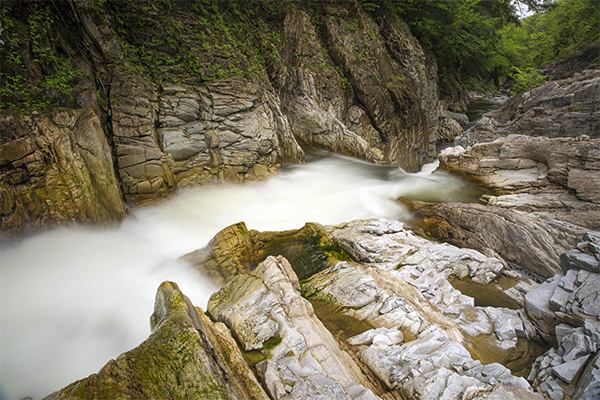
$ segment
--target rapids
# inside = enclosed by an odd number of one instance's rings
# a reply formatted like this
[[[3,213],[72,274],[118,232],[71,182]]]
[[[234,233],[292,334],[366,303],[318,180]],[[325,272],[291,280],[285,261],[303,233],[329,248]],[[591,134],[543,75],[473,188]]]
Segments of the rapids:
[[[83,227],[53,230],[16,241],[3,240],[0,254],[1,340],[0,398],[42,397],[98,370],[111,359],[141,343],[150,333],[149,318],[153,311],[154,296],[160,283],[165,280],[175,281],[194,304],[205,308],[209,297],[217,288],[199,280],[193,270],[177,260],[181,255],[205,246],[218,231],[231,224],[244,221],[250,230],[274,231],[300,228],[307,222],[334,224],[356,219],[380,217],[403,220],[411,218],[409,213],[396,199],[402,195],[414,200],[475,202],[481,193],[474,187],[453,176],[435,171],[437,163],[427,164],[420,173],[408,174],[397,168],[370,164],[346,157],[318,152],[307,164],[287,166],[276,176],[266,181],[234,185],[224,184],[183,190],[170,200],[157,206],[136,209],[135,214],[113,229],[94,229]]]

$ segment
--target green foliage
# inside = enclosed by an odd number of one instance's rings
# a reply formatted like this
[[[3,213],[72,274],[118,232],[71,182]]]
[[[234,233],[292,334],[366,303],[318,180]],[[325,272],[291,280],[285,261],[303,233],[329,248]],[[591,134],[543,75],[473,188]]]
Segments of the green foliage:
[[[423,47],[435,54],[439,64],[452,66],[465,78],[473,76],[490,76],[496,72],[498,60],[493,57],[497,50],[497,45],[499,36],[498,31],[509,21],[517,21],[517,16],[510,0],[473,0],[455,1],[433,0],[392,0],[392,7],[408,25]]]
[[[365,11],[370,12],[374,12],[380,7],[379,5],[372,2],[365,1],[363,0],[363,7]]]
[[[600,2],[596,0],[556,0],[548,3],[545,12],[535,14],[523,20],[520,25],[513,24],[505,27],[501,32],[501,51],[512,64],[520,68],[536,67],[572,52],[578,48],[594,42],[600,35],[599,23],[600,7]]]
[[[538,86],[542,84],[548,77],[544,75],[540,75],[536,69],[531,67],[522,70],[517,67],[513,67],[511,76],[516,82],[512,89],[511,94],[513,95]]]
[[[161,14],[151,19],[152,25],[147,24],[149,20],[137,19],[117,25],[117,33],[127,57],[135,70],[143,74],[153,81],[159,83],[165,80],[193,83],[208,83],[234,76],[259,76],[263,79],[267,79],[265,66],[267,58],[281,59],[279,52],[283,46],[280,32],[274,26],[278,17],[276,3],[270,1],[254,0],[223,2],[208,0],[178,2],[175,8],[171,2],[161,3]],[[133,23],[137,24],[136,35],[131,35],[131,29],[128,25]],[[157,30],[165,33],[162,35],[154,35]]]
[[[392,8],[407,24],[424,48],[434,53],[442,69],[449,65],[458,71],[465,83],[472,78],[494,79],[497,84],[499,79],[514,74],[512,67],[525,68],[538,66],[570,52],[583,45],[594,42],[600,35],[599,22],[600,0],[519,0],[515,2],[508,0],[472,0],[456,1],[434,0],[392,0]],[[516,14],[515,3],[522,3],[537,12],[520,22]],[[516,74],[521,77],[530,75]]]
[[[70,94],[76,82],[75,77],[81,75],[80,71],[73,67],[70,57],[66,54],[61,53],[57,47],[57,33],[54,19],[47,3],[39,2],[14,2],[3,5],[0,16],[1,36],[0,41],[2,45],[0,79],[0,109],[47,109],[52,103],[42,95],[44,88],[54,88],[66,95]]]

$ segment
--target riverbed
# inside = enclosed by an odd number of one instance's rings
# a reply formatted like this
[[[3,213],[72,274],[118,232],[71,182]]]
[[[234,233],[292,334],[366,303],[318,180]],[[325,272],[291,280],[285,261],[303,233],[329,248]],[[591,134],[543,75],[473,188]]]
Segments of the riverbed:
[[[217,290],[177,259],[188,252],[204,247],[217,231],[243,220],[250,230],[275,231],[301,228],[307,222],[330,224],[369,218],[410,219],[410,214],[396,199],[401,196],[425,201],[476,201],[481,192],[473,186],[445,173],[433,172],[438,163],[427,164],[420,173],[408,174],[399,168],[374,165],[347,157],[318,151],[312,153],[307,164],[287,166],[276,176],[266,181],[241,185],[221,184],[182,191],[164,204],[138,209],[116,229],[57,229],[14,242],[3,241],[1,255],[1,366],[2,398],[41,397],[99,370],[107,361],[140,344],[150,333],[149,318],[153,311],[154,295],[163,280],[175,281],[194,304],[204,308],[210,295]]]

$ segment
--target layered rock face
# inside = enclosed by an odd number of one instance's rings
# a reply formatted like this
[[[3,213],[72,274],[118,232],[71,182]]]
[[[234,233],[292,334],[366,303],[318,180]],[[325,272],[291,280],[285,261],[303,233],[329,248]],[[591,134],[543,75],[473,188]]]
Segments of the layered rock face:
[[[74,221],[95,224],[120,221],[124,214],[124,207],[121,200],[120,185],[114,171],[110,147],[101,125],[100,112],[96,103],[80,109],[56,109],[49,115],[24,115],[17,113],[4,113],[0,119],[0,129],[3,133],[0,142],[0,161],[2,169],[2,180],[0,184],[2,227],[4,232],[25,233],[24,229],[38,230],[44,227],[71,225]]]
[[[517,265],[546,278],[562,272],[560,255],[573,247],[586,232],[585,228],[562,224],[533,217],[518,211],[494,206],[487,206],[476,204],[448,203],[433,204],[402,199],[420,220],[414,224],[422,230],[432,236],[457,246],[475,249],[483,253]]]
[[[104,206],[121,208],[155,203],[180,188],[224,181],[237,183],[265,178],[275,173],[282,163],[305,161],[301,143],[375,162],[401,166],[411,172],[433,159],[438,133],[448,136],[448,123],[439,123],[442,107],[438,102],[435,63],[427,59],[422,49],[405,26],[384,3],[375,11],[366,12],[359,1],[317,3],[239,2],[230,7],[221,3],[169,2],[158,4],[147,0],[109,1],[66,1],[47,11],[41,3],[36,12],[60,12],[63,17],[47,26],[54,44],[48,48],[58,54],[54,70],[67,63],[78,67],[59,100],[50,100],[50,107],[66,107],[55,113],[82,114],[81,106],[97,102],[95,128],[109,147],[99,144],[90,152],[105,154],[113,171],[91,170],[93,176],[115,176],[121,191],[121,204]],[[41,165],[38,152],[53,153],[46,140],[39,139],[37,149],[26,154],[3,155],[3,229],[15,233],[27,222],[33,230],[39,229],[38,218],[58,224],[67,219],[98,222],[120,218],[119,213],[89,211],[77,201],[64,207],[30,198],[16,213],[12,194],[33,174],[41,175],[59,167],[56,159],[47,156]],[[16,64],[7,66],[8,73],[40,87],[43,74],[37,68],[25,45],[14,49],[25,62],[26,69]],[[27,21],[18,19],[31,14],[28,3],[13,2],[6,8],[17,26],[27,30]],[[19,129],[9,123],[4,126],[3,144],[18,148]],[[54,180],[36,181],[36,189],[54,192],[61,190]],[[31,121],[40,119],[26,110],[2,117]],[[9,98],[15,108],[27,108],[22,93]],[[10,31],[7,36],[17,35],[26,42],[28,36]],[[253,16],[251,21],[240,12],[240,7]],[[106,197],[102,190],[89,196]],[[38,137],[37,129],[30,127],[32,137]],[[164,37],[157,37],[156,30],[166,32]],[[32,158],[24,165],[22,158],[28,156]]]
[[[485,201],[490,205],[517,210],[550,220],[557,220],[596,230],[600,229],[599,203],[600,199],[600,140],[579,140],[568,138],[558,138],[550,139],[512,135],[489,143],[483,143],[473,146],[466,150],[460,147],[456,147],[440,155],[440,169],[461,175],[466,179],[475,182],[496,192],[499,196],[484,196]]]
[[[543,399],[539,392],[558,400],[568,394],[580,399],[593,398],[597,384],[597,346],[598,326],[597,273],[571,266],[563,277],[560,273],[540,284],[505,267],[499,259],[426,239],[405,228],[401,222],[381,219],[349,222],[335,226],[310,225],[300,230],[280,233],[248,231],[242,223],[227,228],[218,234],[208,247],[185,257],[203,271],[224,268],[219,278],[226,284],[208,302],[208,316],[191,305],[172,283],[164,283],[158,291],[149,340],[106,365],[99,373],[66,387],[48,398],[129,397],[134,389],[150,397],[179,398],[202,393],[210,398],[341,399],[465,399]],[[312,252],[313,260],[324,258],[321,266],[307,275],[298,252]],[[596,257],[597,237],[589,233],[577,248]],[[535,342],[558,342],[557,348],[540,348]],[[294,263],[279,255],[284,251],[293,256]]]
[[[600,332],[600,303],[597,289],[600,284],[600,275],[597,268],[600,262],[600,256],[592,250],[600,243],[599,234],[586,234],[577,247],[561,255],[561,259],[565,273],[556,275],[525,295],[525,308],[537,327],[541,335],[555,340],[557,345],[537,359],[528,378],[537,389],[551,399],[563,399],[569,396],[573,399],[583,400],[594,399],[600,394],[600,369],[598,361]],[[586,254],[589,258],[581,257]]]
[[[600,134],[600,69],[578,72],[566,79],[548,82],[511,98],[507,101],[497,110],[488,113],[461,137],[457,139],[456,143],[465,147],[481,142],[491,141],[498,138],[512,134],[520,134],[553,138],[587,136],[596,139]]]

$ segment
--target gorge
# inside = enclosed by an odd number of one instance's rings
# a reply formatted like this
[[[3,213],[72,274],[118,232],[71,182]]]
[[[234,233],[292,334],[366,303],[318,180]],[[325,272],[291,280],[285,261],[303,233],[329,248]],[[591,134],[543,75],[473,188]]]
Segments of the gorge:
[[[600,393],[600,302],[596,289],[600,283],[600,73],[597,56],[566,77],[559,62],[548,67],[551,81],[520,93],[466,126],[465,104],[483,94],[439,83],[438,67],[387,1],[222,1],[72,0],[52,3],[10,2],[3,8],[3,76],[2,109],[0,115],[1,275],[1,398],[89,399],[94,398],[331,399],[592,399]]]

